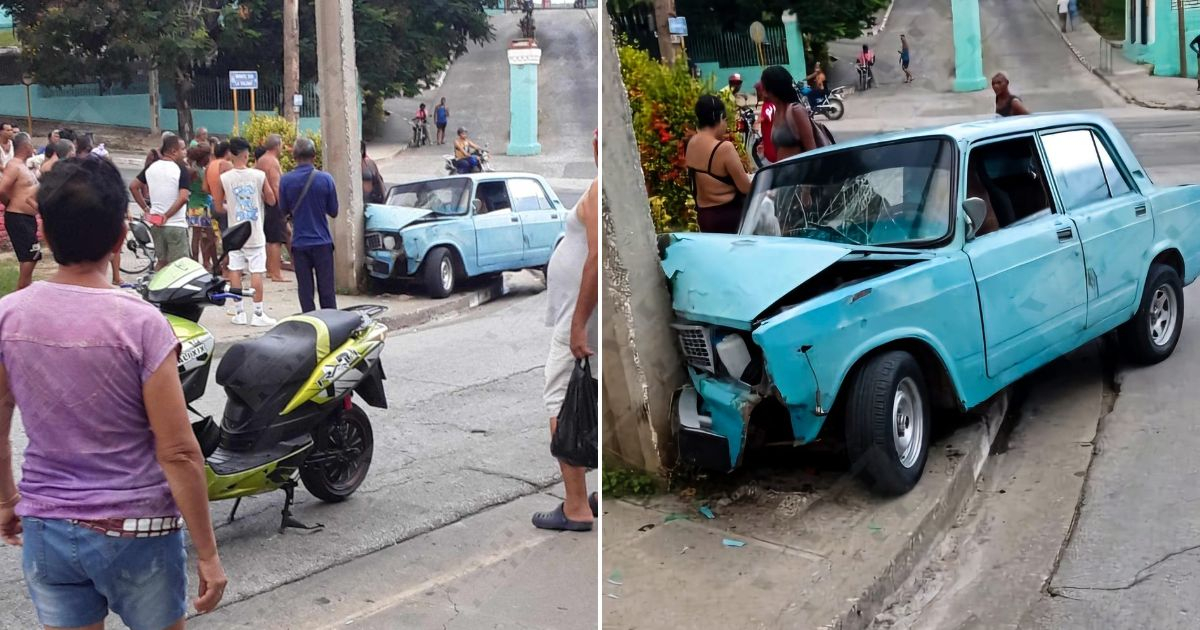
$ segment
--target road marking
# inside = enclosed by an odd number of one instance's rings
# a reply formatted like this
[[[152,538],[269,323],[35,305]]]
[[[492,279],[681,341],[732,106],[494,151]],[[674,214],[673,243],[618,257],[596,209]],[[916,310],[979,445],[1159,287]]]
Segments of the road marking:
[[[334,630],[374,616],[396,607],[413,597],[435,588],[441,587],[476,572],[500,563],[523,551],[531,549],[542,543],[555,539],[555,536],[545,536],[526,540],[515,546],[500,552],[483,557],[476,561],[458,569],[445,572],[387,598],[378,601],[373,605],[352,615],[345,617],[341,621],[324,626],[322,630]]]
[[[1193,136],[1200,135],[1200,131],[1195,130],[1191,131],[1154,132],[1145,132],[1132,134],[1134,138],[1141,137],[1164,137],[1173,138],[1181,136]]]

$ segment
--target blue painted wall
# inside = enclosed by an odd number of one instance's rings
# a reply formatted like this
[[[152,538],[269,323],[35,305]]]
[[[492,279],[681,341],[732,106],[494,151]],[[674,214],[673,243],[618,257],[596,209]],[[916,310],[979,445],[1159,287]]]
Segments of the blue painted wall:
[[[1150,44],[1133,43],[1138,33],[1129,33],[1129,14],[1131,7],[1127,1],[1126,10],[1124,55],[1133,62],[1153,65],[1153,74],[1161,76],[1179,76],[1179,45],[1177,17],[1173,10],[1175,0],[1153,0],[1153,17],[1152,40]],[[1185,5],[1185,46],[1200,33],[1200,7]],[[1197,77],[1197,57],[1189,51],[1186,58],[1188,76]]]
[[[13,21],[10,15],[4,9],[0,8],[0,28],[11,28],[13,25]]]
[[[147,94],[92,96],[41,96],[38,87],[34,86],[31,92],[31,108],[35,119],[58,120],[80,124],[149,128],[149,99]],[[24,85],[0,86],[0,117],[22,119],[26,116],[26,95]],[[193,110],[194,127],[205,127],[214,133],[221,135],[229,133],[234,124],[234,112],[225,110],[204,110]],[[174,109],[160,108],[160,124],[164,130],[176,130],[178,112]],[[300,118],[300,129],[320,131],[320,119],[315,117]],[[240,120],[243,125],[249,120],[249,111],[241,111]]]

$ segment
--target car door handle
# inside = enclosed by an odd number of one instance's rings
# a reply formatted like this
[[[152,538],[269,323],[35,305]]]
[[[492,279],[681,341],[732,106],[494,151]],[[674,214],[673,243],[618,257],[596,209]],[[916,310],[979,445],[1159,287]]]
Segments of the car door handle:
[[[558,219],[558,215],[557,214],[553,214],[549,216],[551,217],[549,218],[557,220]]]
[[[1145,216],[1147,213],[1147,206],[1144,204],[1140,204],[1135,207],[1135,216]]]
[[[518,223],[520,221],[519,217],[515,216],[511,217],[510,221],[514,223]]]
[[[1073,237],[1073,231],[1069,226],[1064,228],[1059,228],[1057,231],[1058,240],[1061,242],[1070,241]]]

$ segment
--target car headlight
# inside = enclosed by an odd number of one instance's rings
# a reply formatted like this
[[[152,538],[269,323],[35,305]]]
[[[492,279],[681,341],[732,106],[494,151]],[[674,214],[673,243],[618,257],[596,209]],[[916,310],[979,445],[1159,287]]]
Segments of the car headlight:
[[[395,250],[397,243],[396,237],[389,235],[383,237],[382,241],[385,248],[389,250]]]
[[[716,343],[715,350],[722,364],[726,369],[730,376],[742,380],[747,368],[750,364],[752,359],[749,349],[744,339],[739,334],[727,334]]]

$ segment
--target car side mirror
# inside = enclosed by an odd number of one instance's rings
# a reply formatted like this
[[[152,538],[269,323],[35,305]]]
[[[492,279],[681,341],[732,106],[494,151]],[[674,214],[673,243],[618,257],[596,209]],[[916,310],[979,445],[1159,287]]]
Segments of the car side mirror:
[[[473,204],[474,206],[474,213],[478,215],[484,213],[484,204],[482,200],[477,198],[475,199]]]
[[[975,197],[964,199],[962,206],[968,220],[967,240],[972,240],[987,218],[987,209],[986,204],[981,198]]]

